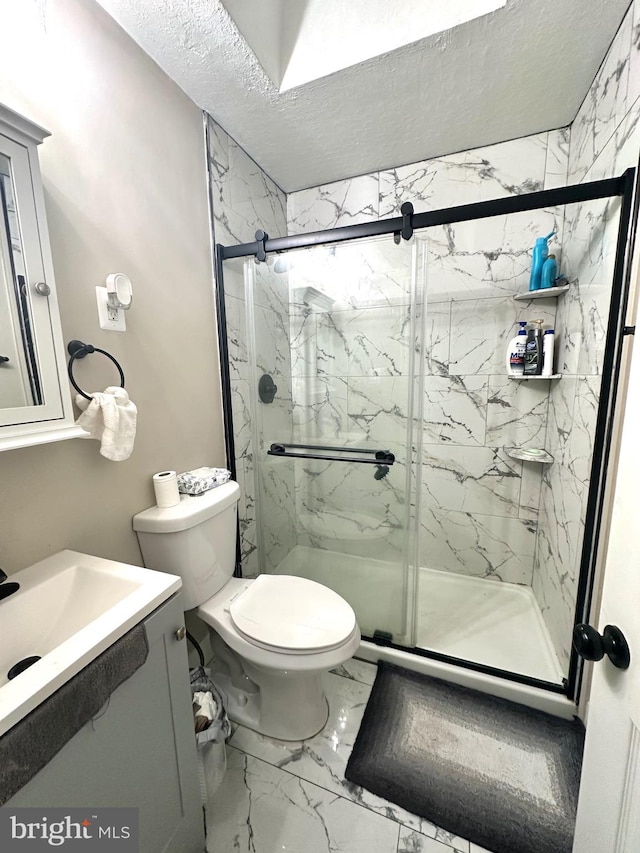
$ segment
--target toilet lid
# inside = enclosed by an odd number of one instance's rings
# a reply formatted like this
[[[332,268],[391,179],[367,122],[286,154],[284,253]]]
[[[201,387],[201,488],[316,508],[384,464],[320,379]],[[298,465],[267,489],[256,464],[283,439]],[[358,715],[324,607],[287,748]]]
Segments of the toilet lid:
[[[261,574],[230,604],[229,612],[236,629],[249,640],[276,648],[300,652],[328,650],[342,644],[351,634],[356,626],[355,613],[349,604],[335,592],[316,582],[294,576]]]

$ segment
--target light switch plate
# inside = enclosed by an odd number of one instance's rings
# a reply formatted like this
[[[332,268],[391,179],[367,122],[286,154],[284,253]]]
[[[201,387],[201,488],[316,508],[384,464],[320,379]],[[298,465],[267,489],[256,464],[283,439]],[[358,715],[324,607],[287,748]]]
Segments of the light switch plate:
[[[122,309],[114,308],[108,304],[108,295],[106,287],[96,286],[96,294],[98,310],[99,324],[101,329],[115,331],[126,331],[126,326],[125,311]]]

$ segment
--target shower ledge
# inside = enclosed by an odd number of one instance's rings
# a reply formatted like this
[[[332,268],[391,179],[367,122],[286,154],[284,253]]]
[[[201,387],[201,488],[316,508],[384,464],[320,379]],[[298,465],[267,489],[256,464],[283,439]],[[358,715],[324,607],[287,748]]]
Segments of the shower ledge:
[[[549,298],[553,298],[558,297],[569,290],[570,286],[571,285],[567,284],[550,288],[541,288],[537,290],[524,292],[525,293],[514,295],[512,299],[519,301],[528,301],[532,299]]]
[[[562,374],[554,374],[550,375],[508,375],[509,379],[526,381],[537,380],[553,380],[562,378]]]
[[[550,464],[554,462],[553,456],[546,451],[541,449],[513,448],[505,448],[507,455],[513,458],[524,461],[531,461],[546,464]]]

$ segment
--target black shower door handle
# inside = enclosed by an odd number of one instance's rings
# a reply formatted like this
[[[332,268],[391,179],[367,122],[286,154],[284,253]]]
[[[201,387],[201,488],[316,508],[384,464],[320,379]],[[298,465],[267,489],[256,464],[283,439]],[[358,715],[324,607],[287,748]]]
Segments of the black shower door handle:
[[[620,669],[627,669],[630,664],[630,650],[623,633],[617,626],[606,625],[601,636],[595,628],[587,624],[581,623],[575,626],[573,632],[573,646],[578,655],[588,661],[600,661],[606,654],[614,666]]]

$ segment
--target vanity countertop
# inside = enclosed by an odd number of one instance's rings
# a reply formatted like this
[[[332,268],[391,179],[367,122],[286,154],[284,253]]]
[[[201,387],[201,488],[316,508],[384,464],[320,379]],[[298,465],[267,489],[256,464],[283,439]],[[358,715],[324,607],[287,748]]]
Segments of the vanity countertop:
[[[0,737],[88,664],[180,589],[182,580],[176,576],[68,550],[64,550],[12,575],[8,581],[20,583],[20,590],[0,601]],[[31,656],[40,656],[39,660],[9,681],[8,672],[16,664]]]

